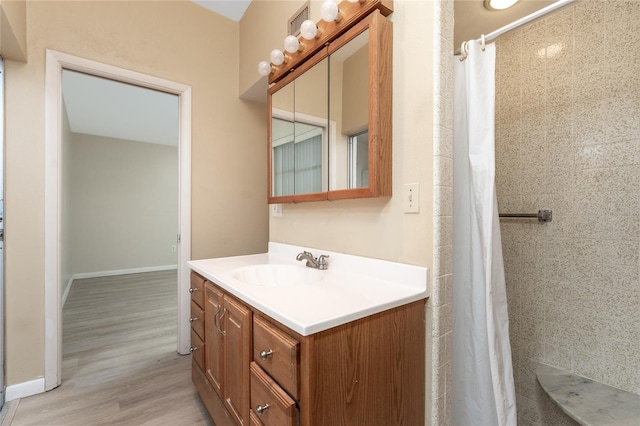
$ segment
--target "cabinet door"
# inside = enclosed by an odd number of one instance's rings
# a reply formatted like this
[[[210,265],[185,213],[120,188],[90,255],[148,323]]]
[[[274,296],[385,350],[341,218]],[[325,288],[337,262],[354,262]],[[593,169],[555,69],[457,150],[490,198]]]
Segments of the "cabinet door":
[[[225,405],[234,419],[240,425],[249,425],[250,395],[249,389],[250,379],[250,365],[252,349],[251,341],[252,331],[252,315],[251,311],[235,299],[225,296],[224,301],[224,316],[223,321],[226,341],[225,354],[225,371],[223,391]]]
[[[206,336],[205,355],[205,365],[207,378],[220,398],[224,397],[222,391],[224,376],[224,336],[221,329],[220,318],[223,311],[223,293],[218,289],[210,285],[206,285],[205,294],[205,332]]]

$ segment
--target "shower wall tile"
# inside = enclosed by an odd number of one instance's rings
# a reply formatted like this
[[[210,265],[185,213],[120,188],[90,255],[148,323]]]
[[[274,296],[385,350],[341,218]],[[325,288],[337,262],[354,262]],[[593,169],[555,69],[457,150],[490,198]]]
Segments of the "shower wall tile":
[[[440,186],[451,187],[453,186],[453,163],[452,158],[448,158],[439,156],[435,156],[434,159],[434,185]]]
[[[535,368],[538,360],[628,391],[640,393],[640,213],[640,51],[640,1],[600,0],[575,3],[497,40],[496,89],[496,184],[500,211],[535,211],[540,208],[553,208],[553,222],[544,224],[524,221],[502,220],[501,224],[515,384],[518,397],[518,419],[520,425],[575,425],[541,390],[535,379]]]
[[[434,197],[433,204],[434,252],[432,274],[432,292],[427,313],[432,318],[430,368],[431,382],[427,384],[427,395],[431,394],[430,407],[430,423],[435,426],[450,426],[451,392],[447,390],[447,378],[450,382],[451,348],[450,340],[451,332],[452,273],[452,224],[453,202],[452,182],[453,126],[453,62],[451,58],[454,18],[452,0],[433,2],[434,12],[434,63],[436,72],[434,78],[434,101],[437,106],[434,110],[434,122],[436,126],[433,143]]]
[[[503,50],[498,39],[498,87],[512,87],[522,84],[521,108],[511,108],[513,97],[497,110],[497,148],[510,150],[496,155],[499,205],[524,208],[546,207],[554,209],[554,221],[542,226],[543,246],[531,249],[529,241],[538,238],[540,227],[503,223],[504,252],[513,347],[518,394],[522,399],[519,418],[535,424],[565,423],[566,419],[539,416],[549,404],[537,395],[532,362],[541,358],[546,362],[632,391],[638,388],[638,374],[640,335],[638,328],[640,297],[638,274],[640,259],[640,166],[640,85],[637,44],[638,32],[628,33],[640,23],[636,3],[598,1],[579,3],[510,35]],[[505,142],[507,133],[522,145],[519,153]],[[514,52],[516,48],[524,49],[517,57],[503,60],[500,53]],[[538,251],[544,254],[542,264],[537,255],[525,259]],[[532,188],[535,181],[540,182],[541,191]],[[526,119],[513,120],[514,113]]]
[[[571,357],[571,352],[558,346],[550,344],[545,342],[544,347],[544,362],[547,364],[553,365],[565,370],[570,371],[572,358]]]

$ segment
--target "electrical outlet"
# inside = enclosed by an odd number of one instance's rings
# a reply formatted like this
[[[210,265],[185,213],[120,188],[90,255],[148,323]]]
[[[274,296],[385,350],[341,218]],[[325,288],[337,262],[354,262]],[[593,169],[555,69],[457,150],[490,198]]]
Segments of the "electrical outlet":
[[[172,246],[171,244],[171,252],[175,253],[177,250],[177,245],[173,244]]]
[[[419,183],[413,183],[411,184],[405,184],[403,193],[404,209],[404,213],[419,213]]]
[[[281,217],[282,215],[282,204],[272,204],[271,207],[271,213],[272,217]]]

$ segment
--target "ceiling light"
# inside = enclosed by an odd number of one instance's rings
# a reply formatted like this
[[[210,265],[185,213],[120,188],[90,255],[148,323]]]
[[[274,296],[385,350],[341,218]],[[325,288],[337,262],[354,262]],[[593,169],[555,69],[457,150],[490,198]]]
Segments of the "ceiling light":
[[[484,7],[488,10],[492,11],[503,10],[508,8],[514,5],[518,0],[484,0]]]

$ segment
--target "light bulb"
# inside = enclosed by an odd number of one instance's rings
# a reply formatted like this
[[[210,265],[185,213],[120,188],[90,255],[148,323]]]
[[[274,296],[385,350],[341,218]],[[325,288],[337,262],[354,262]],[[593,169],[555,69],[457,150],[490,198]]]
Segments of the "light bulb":
[[[260,61],[258,65],[258,72],[263,76],[267,76],[271,73],[272,69],[272,67],[270,63],[266,61]]]
[[[318,28],[315,23],[311,20],[306,20],[301,23],[300,32],[302,37],[307,40],[312,40],[317,37],[318,32]]]
[[[339,14],[339,10],[338,5],[334,1],[330,0],[326,0],[321,6],[320,14],[322,19],[326,22],[332,22],[337,20]]]
[[[506,9],[514,5],[518,0],[485,0],[484,3],[484,7],[489,10],[495,11],[496,10],[501,10]]]
[[[284,53],[282,51],[278,49],[273,49],[270,55],[270,59],[271,63],[277,66],[278,66],[284,63],[285,59]]]
[[[294,35],[290,35],[285,38],[284,43],[284,47],[286,51],[293,54],[294,53],[298,52],[300,48],[300,43],[297,37],[293,36]]]

